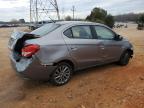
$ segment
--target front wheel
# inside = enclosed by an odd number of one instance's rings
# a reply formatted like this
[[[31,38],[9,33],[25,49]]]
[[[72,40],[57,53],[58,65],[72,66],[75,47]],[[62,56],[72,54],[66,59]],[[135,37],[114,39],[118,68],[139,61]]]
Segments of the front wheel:
[[[130,53],[127,51],[123,53],[118,63],[123,66],[127,65],[128,64],[131,57]]]
[[[55,85],[60,86],[65,84],[71,79],[72,73],[72,67],[67,63],[59,63],[57,66],[57,67],[52,74],[50,79],[51,83],[53,83]]]

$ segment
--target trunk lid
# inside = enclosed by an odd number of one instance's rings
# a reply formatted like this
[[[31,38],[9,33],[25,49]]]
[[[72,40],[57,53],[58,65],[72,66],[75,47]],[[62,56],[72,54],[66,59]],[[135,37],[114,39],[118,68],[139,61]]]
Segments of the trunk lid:
[[[8,47],[11,51],[11,53],[13,57],[17,62],[21,60],[20,59],[22,58],[22,49],[25,45],[25,41],[30,39],[34,39],[39,38],[39,37],[33,34],[25,32],[14,30],[14,31],[11,36],[8,44]]]
[[[27,32],[23,32],[15,30],[14,31],[12,34],[8,43],[8,47],[10,50],[14,50],[14,48],[18,40],[19,39],[23,37],[26,33]]]

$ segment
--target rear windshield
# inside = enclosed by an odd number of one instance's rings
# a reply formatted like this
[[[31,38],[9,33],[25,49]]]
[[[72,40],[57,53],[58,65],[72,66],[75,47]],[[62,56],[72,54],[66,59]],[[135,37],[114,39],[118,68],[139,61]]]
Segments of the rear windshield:
[[[59,27],[61,26],[58,24],[52,23],[48,23],[50,24],[47,24],[31,32],[31,34],[34,34],[39,36],[43,36],[53,31]]]

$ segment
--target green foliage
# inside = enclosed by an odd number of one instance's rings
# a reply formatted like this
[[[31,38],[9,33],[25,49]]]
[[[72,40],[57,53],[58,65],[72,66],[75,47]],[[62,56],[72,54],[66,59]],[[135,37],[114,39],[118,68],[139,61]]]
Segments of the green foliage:
[[[142,24],[144,24],[144,14],[141,14],[139,18],[138,17],[138,22]]]
[[[105,24],[111,28],[113,28],[114,24],[114,17],[113,16],[109,14],[110,15],[107,15],[105,20]]]
[[[112,15],[108,14],[107,15],[107,11],[101,8],[95,8],[90,12],[92,13],[88,16],[87,16],[86,20],[94,22],[102,23],[107,25],[108,26],[112,28],[114,25],[114,17]]]
[[[137,29],[139,30],[143,30],[144,28],[144,14],[141,14],[138,19],[138,25]]]
[[[67,21],[71,21],[72,20],[71,16],[66,16],[65,19]]]

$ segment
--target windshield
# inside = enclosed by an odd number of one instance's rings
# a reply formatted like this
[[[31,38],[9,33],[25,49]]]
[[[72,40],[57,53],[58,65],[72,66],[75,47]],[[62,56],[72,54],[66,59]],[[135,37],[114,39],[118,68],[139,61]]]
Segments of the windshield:
[[[39,36],[43,36],[51,32],[61,26],[58,24],[52,23],[48,23],[50,24],[47,24],[31,32],[31,34],[34,34]]]

